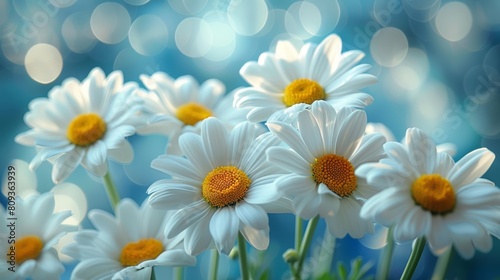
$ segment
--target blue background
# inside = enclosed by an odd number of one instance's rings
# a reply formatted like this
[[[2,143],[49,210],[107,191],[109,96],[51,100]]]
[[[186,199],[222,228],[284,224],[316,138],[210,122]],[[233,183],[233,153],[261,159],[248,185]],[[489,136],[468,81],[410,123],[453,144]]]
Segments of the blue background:
[[[457,146],[456,160],[475,148],[486,147],[496,153],[500,154],[500,77],[498,73],[500,61],[500,4],[495,0],[453,2],[428,0],[424,1],[403,0],[359,1],[330,1],[331,11],[320,11],[323,16],[320,28],[312,32],[309,24],[318,22],[305,13],[297,15],[297,0],[265,1],[269,15],[263,28],[251,35],[237,28],[252,26],[252,21],[228,24],[226,14],[246,0],[175,1],[153,1],[140,5],[131,5],[129,1],[109,1],[120,5],[127,11],[131,22],[143,15],[155,15],[164,22],[167,32],[156,53],[139,54],[133,42],[142,38],[134,32],[115,43],[102,42],[90,33],[86,48],[75,51],[76,42],[68,33],[83,38],[78,28],[63,31],[63,25],[70,16],[78,12],[84,18],[83,23],[89,24],[90,15],[102,1],[41,0],[37,1],[12,1],[0,0],[0,27],[2,48],[0,52],[0,130],[0,170],[5,170],[12,159],[21,159],[29,162],[35,154],[34,148],[22,146],[14,142],[14,136],[29,129],[23,122],[23,116],[28,110],[28,103],[34,98],[47,96],[48,91],[68,77],[84,79],[92,68],[100,67],[108,74],[114,70],[122,70],[126,81],[139,81],[138,75],[162,71],[175,78],[184,75],[191,75],[201,82],[213,77],[224,82],[228,91],[246,84],[239,74],[239,70],[246,61],[256,60],[262,52],[270,50],[278,38],[292,38],[297,45],[309,42],[319,42],[330,33],[338,33],[344,42],[343,50],[359,49],[367,53],[362,62],[372,64],[370,72],[379,77],[379,83],[365,89],[375,97],[375,102],[366,109],[369,121],[383,123],[393,131],[397,139],[402,139],[407,127],[417,126],[429,133],[437,143],[452,142]],[[163,175],[149,168],[150,161],[163,152],[167,139],[159,135],[129,137],[135,149],[135,159],[128,167],[112,163],[110,167],[122,197],[130,197],[140,203],[147,197],[145,192],[148,186]],[[187,33],[175,30],[187,18],[201,18],[208,13],[216,11],[229,37],[214,37],[212,43],[226,40],[231,47],[227,50],[210,49],[220,57],[214,61],[200,54],[190,55],[174,37]],[[486,254],[478,252],[472,260],[463,260],[457,255],[452,256],[447,279],[500,279],[500,241],[494,238],[494,249]],[[271,260],[272,279],[283,278],[288,267],[281,261],[281,254],[288,248],[293,246],[293,215],[271,215],[271,247],[265,255]],[[54,74],[53,80],[41,83],[34,74],[29,75],[24,64],[24,57],[29,48],[39,43],[47,43],[56,47],[62,58],[62,72]],[[67,181],[79,185],[88,196],[88,209],[111,210],[100,181],[90,177],[80,166]],[[367,248],[356,240],[346,238],[336,242],[334,265],[341,259],[345,263],[358,256],[375,264],[381,251]],[[391,278],[399,278],[412,244],[402,244],[396,248]],[[39,192],[49,191],[54,185],[50,180],[51,164],[45,163],[36,171]],[[430,278],[436,258],[426,250],[414,278]],[[189,278],[206,278],[205,268],[207,259],[205,254],[198,258],[199,266],[187,270]],[[500,164],[498,158],[484,177],[498,184],[500,180]],[[237,262],[223,258],[221,265],[228,268],[227,278],[235,278],[239,275]],[[318,245],[324,231],[324,224],[321,220],[313,246]],[[446,10],[451,10],[449,4],[462,9],[452,11],[452,16],[445,15]],[[64,278],[68,278],[73,264],[68,264]],[[462,29],[471,29],[457,40]],[[324,4],[328,1],[308,1],[314,4]],[[376,40],[385,34],[390,40]],[[82,226],[92,227],[86,218]],[[172,273],[166,269],[161,269],[160,273]],[[401,50],[402,54],[390,53]]]

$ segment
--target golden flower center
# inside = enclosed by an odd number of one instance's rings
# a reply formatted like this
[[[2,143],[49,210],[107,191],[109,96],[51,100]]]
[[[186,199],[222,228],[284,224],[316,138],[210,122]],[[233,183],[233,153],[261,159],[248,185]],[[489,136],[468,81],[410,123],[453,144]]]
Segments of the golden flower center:
[[[438,174],[426,174],[422,175],[414,181],[411,187],[411,191],[414,201],[423,208],[435,214],[444,214],[453,210],[456,203],[456,196],[452,185],[449,181]]]
[[[199,122],[213,115],[211,111],[204,106],[193,102],[191,102],[178,107],[176,114],[177,118],[181,121],[186,125],[194,125]]]
[[[39,237],[32,235],[26,236],[15,241],[15,252],[16,264],[21,264],[25,261],[31,259],[37,259],[41,253],[44,245],[42,240]]]
[[[323,183],[333,192],[342,197],[350,196],[357,186],[357,178],[355,175],[355,169],[349,160],[341,156],[333,154],[326,154],[317,159],[315,163],[312,166],[313,179],[319,184]]]
[[[88,113],[79,115],[72,120],[69,125],[67,131],[67,137],[70,142],[78,146],[86,146],[91,145],[103,137],[106,131],[107,126],[105,122],[98,114],[92,113]]]
[[[236,167],[232,166],[220,166],[209,172],[202,183],[202,195],[209,204],[215,207],[223,207],[234,204],[243,199],[251,183],[251,181],[245,173]]]
[[[284,91],[283,101],[285,105],[289,107],[296,104],[302,103],[311,104],[317,100],[324,100],[326,96],[325,92],[322,86],[315,81],[303,78],[295,80],[286,87]]]
[[[136,242],[131,242],[126,244],[123,248],[120,255],[120,263],[124,266],[135,266],[146,260],[151,260],[155,259],[164,251],[162,242],[158,240],[153,238],[147,239],[142,239]]]

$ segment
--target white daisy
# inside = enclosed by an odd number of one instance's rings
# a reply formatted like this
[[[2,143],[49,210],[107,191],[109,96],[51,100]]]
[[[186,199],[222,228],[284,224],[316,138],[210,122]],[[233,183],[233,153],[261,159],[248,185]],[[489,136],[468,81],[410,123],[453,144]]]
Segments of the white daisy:
[[[97,230],[82,230],[75,235],[75,243],[66,246],[62,251],[80,261],[74,269],[72,273],[71,279],[83,279],[87,280],[98,279],[150,279],[152,266],[177,266],[194,265],[196,261],[194,257],[187,254],[182,247],[182,233],[172,239],[166,239],[163,233],[165,221],[170,217],[170,213],[160,210],[152,209],[146,201],[140,207],[130,199],[122,199],[116,209],[116,217],[101,210],[92,210],[88,217]]]
[[[26,199],[16,198],[13,212],[0,206],[0,214],[2,217],[2,225],[0,229],[0,251],[3,252],[0,263],[0,279],[23,279],[30,278],[35,280],[54,279],[59,279],[64,270],[64,266],[60,261],[54,247],[67,232],[75,231],[77,226],[63,225],[62,222],[71,215],[70,211],[65,211],[54,213],[54,197],[52,193],[47,193],[40,195],[32,195]]]
[[[366,129],[365,133],[369,134],[372,133],[376,132],[381,133],[385,137],[387,141],[396,141],[396,139],[393,133],[388,127],[381,123],[368,123]],[[456,147],[457,146],[452,143],[443,143],[436,146],[438,154],[440,152],[445,152],[452,156],[456,155]],[[406,140],[407,139],[403,138],[400,142],[405,144]]]
[[[211,116],[218,118],[230,129],[239,123],[245,120],[245,114],[249,111],[245,110],[238,110],[232,107],[234,96],[234,91],[225,96],[225,87],[223,83],[216,79],[211,79],[204,82],[200,85],[192,76],[184,76],[174,79],[166,74],[158,71],[151,76],[142,75],[141,79],[150,93],[142,92],[138,94],[145,100],[146,113],[150,115],[147,125],[139,129],[139,133],[157,133],[169,136],[169,142],[167,146],[167,153],[179,155],[181,151],[179,147],[178,138],[183,132],[200,132],[200,121]]]
[[[95,175],[101,177],[107,173],[107,158],[124,163],[130,162],[133,157],[133,150],[125,137],[135,133],[135,127],[140,121],[136,115],[140,107],[139,99],[131,97],[131,93],[137,89],[136,83],[123,84],[123,77],[121,72],[115,71],[106,78],[101,68],[94,68],[82,83],[73,78],[66,79],[63,84],[52,89],[49,93],[48,98],[39,98],[34,100],[29,104],[30,110],[25,116],[25,121],[32,129],[17,136],[15,141],[24,145],[37,147],[38,153],[30,163],[30,168],[35,169],[45,160],[53,161],[52,180],[56,183],[65,180],[79,164]]]
[[[317,46],[310,43],[306,44],[298,51],[290,41],[278,41],[275,53],[267,52],[260,55],[258,62],[248,62],[240,69],[240,75],[252,86],[239,90],[236,94],[234,106],[238,108],[248,108],[252,110],[247,114],[247,119],[252,122],[266,121],[274,112],[282,110],[293,105],[302,103],[311,104],[316,100],[325,100],[337,109],[347,106],[362,108],[372,103],[373,98],[368,94],[357,91],[377,81],[373,75],[363,73],[372,66],[365,64],[354,66],[364,55],[361,51],[348,51],[341,54],[342,44],[341,39],[334,34],[327,37]]]
[[[357,173],[366,178],[370,185],[385,189],[367,201],[362,208],[361,217],[371,218],[376,222],[388,227],[394,225],[394,237],[396,241],[401,242],[424,236],[428,240],[430,247],[435,255],[452,244],[463,258],[469,258],[473,256],[475,248],[483,252],[489,251],[492,246],[491,234],[500,237],[500,191],[492,182],[480,178],[487,170],[494,160],[494,154],[485,148],[473,151],[455,163],[449,154],[442,152],[437,154],[435,145],[429,137],[416,128],[409,128],[406,134],[406,144],[388,142],[383,146],[389,158],[383,159],[378,163],[363,165]]]
[[[384,156],[382,146],[385,141],[384,137],[380,134],[363,135],[366,127],[366,115],[364,111],[344,108],[337,112],[334,108],[324,101],[315,101],[309,110],[305,110],[298,114],[296,125],[292,125],[282,122],[267,122],[269,129],[288,145],[291,149],[284,147],[274,147],[269,149],[267,153],[268,160],[273,164],[287,170],[288,174],[281,177],[275,182],[279,190],[292,199],[296,214],[305,219],[309,219],[318,215],[325,219],[330,233],[336,237],[341,238],[348,234],[356,239],[373,230],[373,223],[359,218],[359,212],[364,201],[376,193],[378,190],[368,185],[364,179],[355,176],[355,171],[361,164],[369,162],[376,162]]]
[[[165,231],[167,237],[173,237],[186,229],[184,244],[187,252],[196,255],[210,247],[213,240],[218,251],[228,254],[233,247],[239,231],[252,246],[260,250],[267,249],[269,242],[269,226],[265,203],[282,203],[277,200],[281,197],[272,184],[280,174],[278,168],[267,163],[265,157],[265,150],[277,144],[279,140],[269,133],[262,134],[264,130],[256,125],[246,122],[242,123],[229,132],[218,119],[209,118],[201,122],[201,135],[190,133],[183,134],[180,138],[180,148],[187,158],[173,155],[163,155],[152,161],[152,167],[171,175],[172,179],[159,180],[148,189],[150,203],[155,207],[171,209],[179,209],[166,226]]]

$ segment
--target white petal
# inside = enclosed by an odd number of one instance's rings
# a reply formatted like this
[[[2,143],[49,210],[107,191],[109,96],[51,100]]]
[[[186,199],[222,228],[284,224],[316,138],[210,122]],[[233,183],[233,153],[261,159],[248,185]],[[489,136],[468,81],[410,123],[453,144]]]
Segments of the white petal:
[[[76,148],[76,149],[66,154],[59,156],[54,163],[52,171],[52,181],[55,183],[59,183],[65,180],[74,170],[82,160],[84,156],[85,152],[82,148]]]
[[[209,226],[211,235],[219,252],[224,252],[222,253],[228,254],[234,246],[237,237],[239,226],[239,220],[232,205],[227,207],[219,208],[213,215]]]
[[[301,112],[300,112],[297,119],[299,132],[304,143],[313,156],[317,158],[324,154],[324,147],[322,139],[323,139],[319,125],[316,120],[313,114],[310,111],[306,110]]]
[[[179,137],[179,145],[183,153],[189,160],[192,165],[196,168],[197,172],[201,175],[205,175],[209,173],[214,168],[209,160],[205,151],[202,140],[200,136],[194,133],[185,133]]]
[[[211,117],[203,121],[201,127],[201,135],[204,146],[208,159],[211,163],[213,168],[219,166],[223,166],[228,164],[228,132],[222,123],[218,119]]]
[[[311,175],[312,170],[309,163],[297,153],[295,151],[282,147],[271,147],[266,151],[267,159],[270,163],[278,166],[282,169],[288,172],[300,175]]]
[[[416,128],[408,128],[406,135],[406,140],[408,148],[409,155],[411,160],[417,171],[421,174],[429,174],[433,173],[436,160],[437,153],[435,145],[431,138],[424,133],[420,130]]]
[[[473,151],[464,156],[462,159],[457,162],[450,172],[450,181],[452,185],[457,187],[462,186],[468,184],[472,182],[483,175],[489,168],[493,162],[495,158],[495,154],[485,148],[481,148]]]
[[[266,124],[270,131],[276,135],[283,141],[287,144],[302,157],[308,162],[313,162],[315,158],[306,146],[300,135],[298,131],[290,125],[285,123],[277,122],[267,122]]]
[[[192,226],[193,224],[198,223],[201,219],[205,218],[210,211],[210,207],[205,200],[199,200],[182,209],[178,210],[175,214],[172,215],[165,228],[165,236],[168,238],[172,238],[179,234],[187,228]]]
[[[209,248],[210,244],[213,239],[211,234],[209,234],[209,226],[212,216],[215,211],[213,209],[209,209],[209,211],[203,216],[200,219],[196,224],[188,228],[186,231],[184,242],[185,248],[187,253],[194,256],[199,254],[203,251]]]

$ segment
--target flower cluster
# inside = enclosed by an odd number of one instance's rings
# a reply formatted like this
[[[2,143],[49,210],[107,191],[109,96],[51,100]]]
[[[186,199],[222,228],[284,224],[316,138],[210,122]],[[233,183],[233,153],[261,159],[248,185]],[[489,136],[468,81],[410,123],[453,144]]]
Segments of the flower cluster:
[[[309,43],[298,49],[286,41],[279,42],[275,51],[262,53],[257,62],[247,62],[239,72],[250,86],[236,89],[227,94],[223,83],[215,78],[199,84],[192,76],[173,78],[164,73],[140,76],[145,88],[131,82],[124,84],[121,72],[116,71],[105,77],[104,72],[96,67],[82,83],[72,78],[50,91],[48,97],[33,100],[24,120],[31,129],[15,138],[18,143],[36,147],[37,153],[29,165],[34,170],[45,160],[52,164],[52,180],[56,183],[65,181],[79,164],[97,177],[102,177],[117,217],[100,210],[90,210],[88,217],[96,229],[81,229],[74,235],[74,242],[64,247],[63,252],[79,261],[72,273],[72,279],[151,279],[154,266],[183,266],[196,264],[196,255],[210,249],[229,255],[237,243],[243,280],[250,278],[246,257],[246,242],[258,250],[266,250],[271,242],[268,213],[294,213],[297,218],[297,244],[284,256],[295,278],[305,277],[302,267],[318,220],[324,219],[330,236],[360,238],[374,231],[375,223],[387,227],[397,242],[416,240],[420,251],[427,242],[436,256],[453,246],[463,258],[472,258],[476,249],[485,253],[492,248],[492,235],[500,238],[500,191],[493,182],[481,178],[493,162],[494,154],[485,148],[476,150],[454,162],[452,145],[436,147],[431,138],[417,128],[409,128],[402,142],[395,142],[387,128],[369,123],[364,108],[372,103],[373,97],[359,90],[377,81],[373,75],[365,73],[371,66],[359,63],[364,53],[354,50],[343,52],[341,39],[336,35],[330,35],[317,45]],[[23,227],[23,237],[17,241],[16,261],[19,276],[40,279],[57,278],[63,270],[52,251],[53,239],[70,229],[58,227],[67,214],[52,214],[53,207],[37,205],[50,203],[50,198],[41,195],[38,202],[20,204],[28,209],[22,214],[33,218],[36,225]],[[169,141],[165,151],[160,151],[150,167],[165,173],[165,178],[153,183],[147,190],[149,197],[139,206],[129,198],[120,199],[109,174],[108,159],[123,163],[133,161],[133,149],[126,137],[137,133],[142,135],[157,133],[167,136]],[[302,237],[302,219],[310,220],[306,232]],[[6,267],[1,266],[0,275],[10,275]],[[405,277],[411,277],[413,266],[405,270]],[[2,238],[0,248],[7,250]]]

